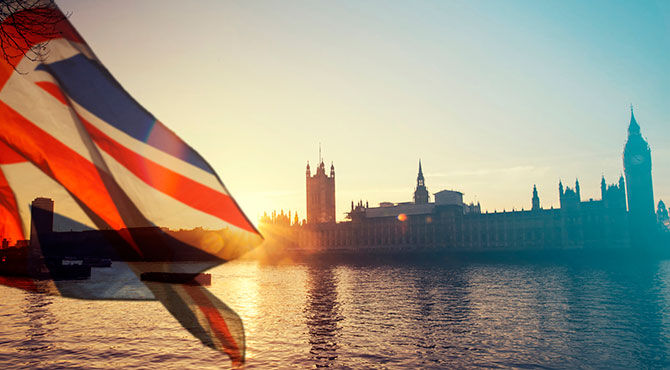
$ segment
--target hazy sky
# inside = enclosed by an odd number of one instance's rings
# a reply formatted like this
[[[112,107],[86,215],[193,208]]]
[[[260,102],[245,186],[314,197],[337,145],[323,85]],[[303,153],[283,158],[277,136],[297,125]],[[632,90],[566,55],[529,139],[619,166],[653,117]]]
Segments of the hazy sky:
[[[614,183],[623,169],[621,156],[632,103],[643,132],[651,145],[656,199],[670,200],[670,2],[610,1],[397,1],[114,1],[57,1],[109,70],[137,100],[208,159],[252,221],[272,209],[296,210],[305,217],[305,164],[317,162],[319,141],[328,165],[335,163],[338,218],[342,219],[352,200],[407,202],[414,191],[418,161],[421,157],[430,193],[452,188],[464,192],[466,200],[479,200],[484,210],[529,208],[533,183],[537,185],[543,207],[558,206],[558,179],[571,184],[579,177],[583,198],[599,198],[600,176]]]

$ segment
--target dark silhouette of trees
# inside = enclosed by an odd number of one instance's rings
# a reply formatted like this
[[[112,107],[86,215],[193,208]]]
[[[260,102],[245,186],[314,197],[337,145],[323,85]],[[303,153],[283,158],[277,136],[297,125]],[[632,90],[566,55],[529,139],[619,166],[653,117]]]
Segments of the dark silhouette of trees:
[[[4,59],[16,69],[18,63],[24,56],[34,61],[43,60],[47,57],[48,50],[46,46],[47,42],[59,34],[57,25],[68,18],[58,10],[54,0],[0,0],[0,48]]]

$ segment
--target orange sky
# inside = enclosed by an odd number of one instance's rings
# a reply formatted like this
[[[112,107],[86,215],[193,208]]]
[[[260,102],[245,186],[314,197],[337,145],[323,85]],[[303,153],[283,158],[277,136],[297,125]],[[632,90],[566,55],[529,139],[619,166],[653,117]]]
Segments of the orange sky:
[[[183,1],[115,1],[69,0],[58,3],[109,70],[139,102],[188,142],[209,161],[252,220],[273,209],[295,210],[305,216],[305,162],[316,162],[320,141],[326,161],[336,164],[337,216],[342,219],[352,200],[400,202],[410,200],[415,185],[418,160],[422,159],[428,190],[456,189],[464,192],[466,201],[479,200],[484,210],[529,208],[533,184],[537,184],[543,207],[558,206],[557,184],[560,177],[569,184],[579,177],[584,198],[599,198],[600,175],[614,183],[623,169],[621,159],[631,101],[636,108],[636,116],[651,145],[656,197],[670,200],[670,104],[669,7],[663,3],[600,5],[596,3],[433,2],[191,1],[185,9]]]

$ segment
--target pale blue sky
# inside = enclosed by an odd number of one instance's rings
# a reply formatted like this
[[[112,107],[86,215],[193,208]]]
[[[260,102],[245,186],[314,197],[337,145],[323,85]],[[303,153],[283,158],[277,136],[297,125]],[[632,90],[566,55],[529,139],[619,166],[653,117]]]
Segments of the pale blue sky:
[[[57,1],[109,70],[136,99],[207,158],[253,221],[265,210],[290,209],[305,213],[305,161],[316,162],[318,143],[322,143],[325,160],[335,162],[338,214],[341,219],[351,200],[409,201],[415,184],[418,158],[422,159],[428,188],[432,193],[447,188],[463,191],[467,200],[478,199],[487,210],[529,207],[533,183],[537,184],[543,206],[558,205],[557,185],[559,177],[569,184],[579,177],[584,198],[598,198],[601,173],[613,183],[622,171],[621,155],[629,119],[629,104],[633,102],[637,118],[651,145],[656,198],[670,200],[670,2],[486,1],[196,1]]]

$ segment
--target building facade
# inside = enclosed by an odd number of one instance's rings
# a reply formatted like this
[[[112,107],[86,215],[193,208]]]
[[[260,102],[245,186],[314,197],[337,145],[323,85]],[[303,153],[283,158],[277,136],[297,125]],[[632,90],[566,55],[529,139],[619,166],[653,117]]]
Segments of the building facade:
[[[333,223],[336,221],[335,190],[335,171],[334,166],[331,162],[330,171],[330,175],[326,175],[325,165],[321,157],[315,173],[312,177],[309,162],[306,168],[306,200],[307,216],[306,220],[308,224]]]
[[[414,204],[427,204],[429,201],[429,194],[427,189],[425,185],[425,181],[424,176],[422,171],[421,160],[419,160],[419,166],[417,178],[417,183],[416,188],[414,194]]]
[[[632,108],[631,109],[631,117],[628,132],[628,136],[623,153],[623,164],[626,181],[627,203],[631,221],[632,231],[642,237],[649,232],[649,228],[653,227],[656,219],[653,190],[651,152],[649,145],[641,133],[641,129],[634,116]]]
[[[40,235],[52,232],[54,220],[54,201],[49,198],[38,197],[34,199],[31,205],[31,239],[38,235]]]
[[[666,205],[659,203],[657,213],[654,203],[651,169],[651,151],[631,110],[631,117],[623,157],[625,178],[621,175],[616,183],[608,184],[603,176],[600,181],[601,199],[582,201],[580,182],[576,179],[574,187],[564,185],[560,180],[558,186],[560,208],[542,209],[536,185],[533,187],[530,210],[483,213],[479,204],[464,204],[461,191],[444,190],[434,193],[435,202],[430,202],[420,162],[413,202],[393,203],[384,201],[377,207],[370,207],[362,202],[352,206],[347,222],[307,225],[298,229],[297,244],[302,248],[355,251],[368,249],[399,250],[417,249],[462,251],[495,250],[626,248],[637,244],[660,229],[659,225],[664,222],[668,225]]]
[[[416,204],[410,202],[369,208],[360,203],[351,213],[351,221],[303,227],[299,231],[298,243],[301,248],[313,248],[329,250],[350,250],[355,251],[381,249],[385,250],[486,251],[566,249],[624,248],[631,245],[625,201],[620,192],[613,191],[619,185],[610,185],[611,190],[603,199],[573,202],[574,196],[561,208],[541,209],[536,191],[531,201],[536,207],[529,210],[505,212],[468,212],[469,205],[455,202]]]

